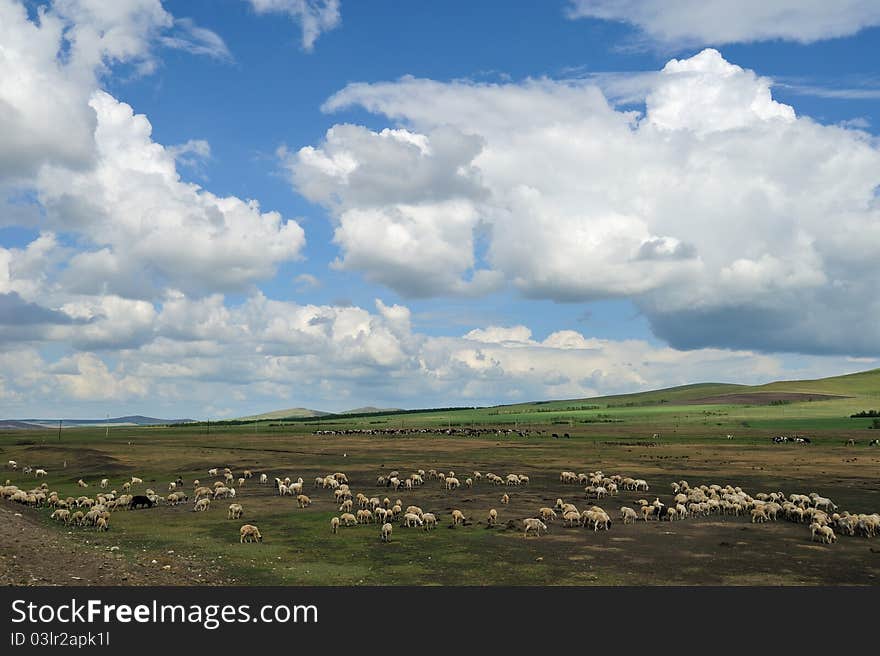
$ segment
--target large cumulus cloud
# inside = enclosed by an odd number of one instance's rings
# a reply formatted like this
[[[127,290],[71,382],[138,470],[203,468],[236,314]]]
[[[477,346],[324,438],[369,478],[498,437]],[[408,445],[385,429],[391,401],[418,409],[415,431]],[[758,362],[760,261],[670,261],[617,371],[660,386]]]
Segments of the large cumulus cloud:
[[[880,152],[872,136],[858,130],[820,124],[772,98],[770,80],[726,61],[717,50],[707,49],[690,58],[671,61],[650,80],[642,112],[617,109],[593,82],[540,79],[508,84],[448,83],[411,78],[385,83],[349,85],[326,102],[327,112],[359,106],[394,122],[381,132],[347,126],[332,127],[323,143],[284,156],[294,187],[327,206],[336,221],[342,263],[409,295],[462,293],[472,269],[497,286],[503,279],[529,297],[573,301],[626,297],[638,303],[659,336],[680,348],[708,346],[876,356],[880,342],[880,302],[867,289],[879,270],[868,245],[880,237],[877,188],[880,183]],[[346,235],[402,223],[401,206],[422,210],[411,241],[384,239],[385,248],[372,248],[367,259]],[[427,289],[414,289],[410,281],[430,269],[447,272]],[[437,135],[461,134],[454,158],[433,143]],[[393,134],[406,155],[388,158],[385,143]],[[445,254],[458,249],[468,253],[454,261]],[[484,254],[474,245],[477,239],[485,241]],[[369,173],[381,166],[383,178]]]

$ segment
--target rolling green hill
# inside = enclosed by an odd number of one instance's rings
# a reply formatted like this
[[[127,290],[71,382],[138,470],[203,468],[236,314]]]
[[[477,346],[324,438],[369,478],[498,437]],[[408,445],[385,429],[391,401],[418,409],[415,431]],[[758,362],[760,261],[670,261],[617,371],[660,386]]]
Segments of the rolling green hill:
[[[291,408],[238,418],[236,421],[253,421],[272,420],[294,418],[299,418],[318,417],[327,415],[328,413],[316,410],[305,408]]]
[[[329,428],[404,428],[408,426],[465,426],[470,425],[551,426],[559,424],[564,432],[579,426],[584,430],[610,434],[642,429],[652,425],[658,430],[688,431],[737,432],[748,429],[801,431],[815,429],[840,430],[861,430],[869,427],[873,421],[864,418],[852,419],[850,415],[862,410],[880,408],[880,368],[869,371],[815,380],[779,381],[754,386],[722,383],[701,383],[628,394],[459,409],[429,409],[418,411],[380,411],[372,414],[347,417],[340,415],[304,415],[293,422]],[[292,418],[288,410],[270,414],[275,418]]]

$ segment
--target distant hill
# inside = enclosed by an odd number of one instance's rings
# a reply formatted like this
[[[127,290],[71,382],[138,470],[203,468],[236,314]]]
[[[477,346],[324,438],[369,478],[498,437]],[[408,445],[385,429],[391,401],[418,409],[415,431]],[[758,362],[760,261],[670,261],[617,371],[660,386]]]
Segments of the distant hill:
[[[0,428],[38,428],[57,427],[60,420],[63,427],[110,426],[144,426],[189,423],[195,420],[189,419],[163,419],[137,415],[114,418],[96,419],[33,419],[11,420],[0,420]]]
[[[326,416],[331,413],[311,409],[298,407],[273,411],[256,415],[241,417],[234,421],[250,421],[269,420],[291,418],[302,418]]]
[[[384,413],[399,412],[401,408],[381,408],[370,406],[364,406],[366,407],[357,408],[337,413],[342,415],[351,414],[365,414]]]
[[[0,429],[38,429],[44,427],[39,425],[15,420],[0,420]]]

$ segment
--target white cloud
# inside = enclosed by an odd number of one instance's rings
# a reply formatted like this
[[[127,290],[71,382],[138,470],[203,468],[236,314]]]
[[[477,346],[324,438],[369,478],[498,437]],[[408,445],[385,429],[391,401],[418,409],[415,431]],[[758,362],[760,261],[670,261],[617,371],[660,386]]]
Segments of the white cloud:
[[[880,5],[869,0],[838,0],[834,2],[823,0],[776,0],[769,2],[758,0],[607,0],[570,0],[567,13],[570,18],[592,18],[629,23],[643,32],[649,39],[660,44],[678,46],[712,45],[782,39],[804,43],[851,35],[865,28],[880,25]]]
[[[248,0],[257,13],[281,13],[286,14],[301,25],[302,33],[302,46],[304,50],[309,52],[313,50],[315,42],[320,35],[337,27],[341,23],[340,0]]]
[[[262,212],[257,202],[217,196],[192,184],[181,181],[175,166],[175,155],[150,139],[151,127],[145,116],[134,114],[130,106],[103,92],[96,92],[89,103],[99,118],[95,136],[97,154],[94,168],[74,172],[62,167],[44,166],[37,179],[40,201],[46,209],[49,221],[58,229],[79,232],[100,249],[111,249],[103,258],[124,253],[125,268],[145,278],[157,276],[159,281],[188,291],[241,289],[258,280],[272,277],[278,262],[296,259],[305,241],[303,230],[295,221],[286,221],[276,212]]]
[[[58,0],[41,9],[33,22],[19,2],[0,0],[0,192],[7,196],[6,207],[15,207],[16,198],[27,198],[17,215],[42,229],[75,236],[77,248],[50,247],[54,259],[43,261],[34,276],[22,270],[21,256],[6,286],[32,301],[39,294],[54,293],[56,307],[67,301],[60,294],[85,295],[111,294],[137,298],[158,298],[166,285],[197,293],[247,288],[259,280],[272,277],[279,263],[298,259],[305,237],[297,222],[283,219],[277,212],[262,212],[257,201],[217,196],[180,178],[176,165],[193,166],[210,155],[210,146],[201,139],[166,148],[152,140],[149,120],[99,88],[99,77],[119,63],[130,63],[145,71],[153,67],[155,43],[176,23],[157,0],[122,0],[112,3],[89,0]],[[208,33],[185,20],[177,24],[204,39]]]
[[[479,221],[475,202],[487,194],[470,162],[481,151],[480,139],[438,125],[428,136],[401,129],[373,132],[357,125],[339,125],[329,129],[320,148],[304,147],[294,154],[280,148],[279,155],[301,195],[330,208],[337,223],[333,238],[345,255],[335,264],[342,269],[364,271],[369,279],[398,289],[408,296],[428,296],[439,293],[482,294],[498,285],[498,277],[478,268],[473,252]]]
[[[772,100],[770,87],[771,81],[726,61],[717,50],[707,49],[688,59],[669,61],[662,70],[663,77],[646,98],[647,114],[651,123],[665,129],[688,129],[700,134],[746,127],[772,120],[791,122],[796,118],[793,108]]]
[[[868,244],[877,243],[880,152],[870,136],[860,130],[821,125],[772,98],[771,80],[725,61],[717,51],[706,50],[688,59],[671,61],[650,79],[644,114],[615,109],[592,80],[530,80],[511,84],[445,83],[406,77],[395,82],[349,85],[325,103],[327,112],[359,106],[394,122],[379,132],[347,125],[332,127],[323,143],[284,158],[296,188],[327,207],[338,224],[335,242],[342,248],[341,265],[411,296],[460,293],[468,271],[475,269],[496,287],[503,279],[529,297],[568,301],[627,297],[637,302],[659,336],[682,348],[709,346],[824,353],[876,354],[880,334],[875,317],[880,307],[864,282],[879,274]],[[434,137],[439,133],[461,136],[460,147],[442,162]],[[389,182],[370,174],[380,169]],[[389,143],[400,153],[387,155]]]
[[[10,350],[0,349],[0,391],[20,416],[51,402],[53,408],[93,407],[113,401],[115,407],[168,407],[171,414],[192,414],[194,407],[216,407],[216,399],[224,399],[223,408],[247,415],[253,408],[298,405],[337,410],[353,404],[378,403],[405,407],[486,404],[552,398],[574,398],[718,379],[757,383],[789,372],[780,359],[747,351],[708,349],[682,351],[637,340],[598,339],[570,329],[557,331],[537,341],[527,326],[484,326],[459,335],[429,335],[412,330],[410,308],[376,301],[375,310],[275,301],[256,293],[236,307],[228,307],[220,295],[195,299],[173,291],[159,307],[115,298],[96,306],[65,307],[73,316],[94,320],[78,331],[46,338],[57,346],[78,339],[73,353],[47,360],[36,350],[41,342]],[[846,359],[804,358],[797,373],[843,372],[854,366]],[[101,353],[90,349],[88,339],[102,343]],[[124,344],[123,334],[135,337]]]
[[[174,19],[173,29],[167,34],[159,38],[159,42],[166,47],[186,51],[196,55],[204,55],[215,59],[228,61],[232,59],[232,55],[223,39],[216,33],[206,28],[201,27],[195,24],[191,18]]]

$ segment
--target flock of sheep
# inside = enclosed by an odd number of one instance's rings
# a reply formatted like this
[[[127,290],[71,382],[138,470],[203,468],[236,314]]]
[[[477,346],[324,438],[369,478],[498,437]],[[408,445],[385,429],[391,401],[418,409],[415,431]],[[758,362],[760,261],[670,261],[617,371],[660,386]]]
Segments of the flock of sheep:
[[[636,500],[635,507],[620,506],[619,518],[623,525],[649,520],[672,521],[711,516],[747,516],[756,524],[781,519],[809,526],[812,539],[828,544],[836,542],[838,534],[871,538],[880,533],[880,515],[843,512],[828,498],[815,493],[760,492],[752,496],[738,486],[711,484],[691,487],[686,480],[671,483],[671,499],[665,504],[657,495],[652,503],[645,498]],[[173,506],[192,501],[194,512],[208,512],[213,501],[235,499],[238,490],[256,475],[245,469],[237,478],[229,468],[211,468],[207,475],[218,480],[207,486],[194,479],[188,493],[181,478],[168,483],[168,495],[162,496],[147,487],[141,495],[131,493],[145,482],[134,475],[122,483],[120,492],[111,488],[109,478],[100,479],[95,495],[62,496],[43,482],[26,491],[8,481],[0,489],[0,498],[37,508],[52,508],[50,518],[68,525],[108,530],[112,512],[165,504]],[[347,474],[338,472],[313,478],[313,488],[330,495],[340,514],[330,519],[330,532],[336,535],[341,527],[376,524],[382,541],[390,543],[395,522],[402,528],[420,528],[427,532],[438,526],[438,516],[412,503],[405,507],[401,498],[352,492]],[[391,492],[410,492],[435,480],[449,493],[486,484],[505,488],[498,501],[504,506],[510,505],[512,489],[531,485],[530,476],[520,473],[497,474],[472,471],[460,479],[454,471],[418,470],[405,477],[395,470],[377,477],[375,485]],[[522,519],[523,538],[548,532],[548,524],[560,519],[566,527],[580,526],[598,531],[612,528],[611,514],[597,504],[581,511],[575,504],[558,497],[554,506],[539,507],[533,516]],[[646,492],[651,488],[645,480],[617,474],[609,476],[600,471],[585,473],[561,471],[558,482],[583,489],[584,498],[598,502],[617,496],[621,491]],[[294,496],[300,509],[307,509],[313,502],[305,492],[303,478],[274,478],[272,482],[276,496]],[[262,542],[263,537],[257,525],[243,524],[239,531],[240,542]],[[235,500],[227,506],[227,520],[242,519],[245,507]],[[453,508],[449,514],[452,528],[468,524],[468,519],[460,509]],[[498,525],[499,511],[492,507],[486,515],[486,527]],[[25,472],[37,479],[48,475],[45,469],[24,468]],[[259,484],[268,487],[270,480],[265,472],[258,477]],[[81,478],[76,485],[85,489],[91,486]],[[7,468],[18,470],[18,463],[10,460]]]

